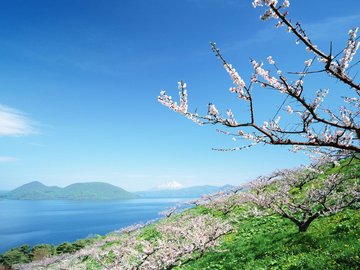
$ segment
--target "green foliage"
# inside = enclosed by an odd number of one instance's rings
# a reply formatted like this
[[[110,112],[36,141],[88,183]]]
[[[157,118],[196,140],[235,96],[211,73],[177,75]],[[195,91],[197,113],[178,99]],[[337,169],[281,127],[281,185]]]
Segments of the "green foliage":
[[[83,262],[87,263],[86,264],[86,270],[100,270],[102,269],[102,265],[93,258],[91,257],[85,256]]]
[[[31,257],[32,261],[40,260],[46,257],[48,257],[55,254],[56,252],[56,247],[50,244],[40,244],[34,246],[31,251]]]
[[[226,218],[226,214],[223,211],[211,208],[208,208],[204,206],[201,205],[194,208],[190,209],[185,213],[190,213],[194,215],[206,215],[208,214],[213,216],[214,217],[224,219]]]
[[[100,247],[102,248],[100,249],[105,250],[112,246],[116,245],[120,245],[123,243],[119,240],[115,240],[117,241],[111,241],[107,242]]]
[[[104,262],[107,264],[109,264],[113,263],[116,259],[116,255],[113,251],[109,251],[105,257],[103,261]]]
[[[30,246],[28,245],[22,245],[22,246],[10,250],[1,255],[0,259],[0,263],[6,266],[10,266],[21,263],[27,263],[31,261],[30,254]]]
[[[56,247],[56,254],[60,254],[69,253],[76,251],[76,250],[72,244],[67,242],[65,242]]]
[[[75,251],[79,250],[81,249],[92,244],[93,242],[94,244],[94,239],[90,238],[86,238],[88,239],[81,239],[76,241],[72,244],[74,252]]]
[[[85,247],[94,243],[95,239],[91,239],[85,239],[77,240],[76,242],[72,243],[65,242],[57,246],[56,249],[55,253],[58,254],[71,253],[79,250]]]
[[[159,238],[161,237],[161,233],[158,231],[154,225],[150,225],[142,229],[142,230],[139,236],[141,238],[148,241],[154,242]]]
[[[97,237],[91,238],[81,239],[71,243],[65,242],[57,246],[49,244],[39,244],[32,247],[32,248],[28,245],[23,245],[19,247],[11,249],[0,256],[0,267],[2,263],[5,267],[10,267],[15,264],[23,263],[27,263],[33,261],[40,260],[44,258],[66,253],[71,253],[79,250],[94,243],[99,239],[101,239],[104,237]]]

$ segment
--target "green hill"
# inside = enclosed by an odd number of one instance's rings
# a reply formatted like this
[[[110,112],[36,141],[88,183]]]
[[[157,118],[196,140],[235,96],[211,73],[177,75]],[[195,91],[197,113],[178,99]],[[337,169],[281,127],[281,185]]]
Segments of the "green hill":
[[[107,183],[97,182],[92,182],[88,183],[76,183],[68,186],[62,189],[61,196],[62,199],[79,200],[106,200],[127,199],[133,199],[138,197],[137,195],[129,192],[121,188]]]
[[[53,187],[47,186],[37,181],[33,181],[33,182],[28,183],[21,186],[11,191],[1,195],[4,198],[9,199],[30,200],[44,200],[56,198],[57,194],[61,191],[61,188],[57,187]]]
[[[19,187],[11,191],[1,195],[1,197],[6,199],[21,200],[91,200],[118,200],[139,198],[136,194],[131,193],[119,187],[109,184],[101,182],[78,183],[70,185],[64,188],[53,186],[47,186],[37,181],[35,181]]]

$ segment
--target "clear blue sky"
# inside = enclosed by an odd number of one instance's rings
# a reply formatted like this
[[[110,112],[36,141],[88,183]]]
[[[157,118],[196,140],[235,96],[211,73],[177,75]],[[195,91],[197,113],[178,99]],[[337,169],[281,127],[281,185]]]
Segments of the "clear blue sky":
[[[177,181],[186,186],[208,184],[238,184],[264,173],[268,173],[277,168],[292,167],[307,161],[303,155],[290,153],[286,148],[260,146],[249,150],[227,153],[211,151],[211,147],[235,147],[238,143],[215,132],[215,127],[200,127],[172,112],[157,102],[157,94],[163,89],[177,97],[177,81],[183,80],[188,83],[190,107],[206,113],[207,102],[215,102],[223,112],[229,107],[240,106],[228,90],[232,82],[209,48],[209,41],[216,41],[228,60],[235,65],[245,79],[251,72],[249,57],[265,61],[269,54],[283,64],[301,68],[305,59],[303,48],[296,46],[293,37],[282,29],[276,30],[273,26],[275,21],[262,22],[258,19],[262,10],[253,8],[250,0],[106,0],[0,0],[0,123],[14,126],[9,130],[0,129],[0,189],[10,189],[30,181],[37,180],[49,185],[64,186],[75,182],[104,181],[132,190],[144,190],[171,181]],[[290,16],[300,21],[316,43],[327,47],[330,40],[340,47],[346,40],[349,28],[360,25],[360,4],[359,0],[333,1],[292,0],[290,8]],[[259,102],[261,111],[272,104],[271,97],[261,95]]]

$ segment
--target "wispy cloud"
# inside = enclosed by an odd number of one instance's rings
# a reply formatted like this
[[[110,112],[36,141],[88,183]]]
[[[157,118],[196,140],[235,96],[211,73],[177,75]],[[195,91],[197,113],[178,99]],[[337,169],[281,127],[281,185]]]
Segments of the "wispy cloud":
[[[35,133],[34,125],[32,121],[25,116],[22,112],[13,108],[0,104],[0,136],[23,136]]]
[[[10,162],[14,162],[18,161],[18,159],[14,157],[4,156],[0,156],[0,163]]]
[[[359,22],[360,20],[360,15],[356,14],[357,15],[351,15],[327,18],[319,21],[314,22],[304,23],[302,25],[307,33],[309,35],[313,42],[326,41],[342,41],[346,42],[347,35],[347,31],[354,27],[360,26]],[[255,34],[255,35],[244,40],[234,40],[231,44],[226,44],[221,48],[223,52],[228,51],[233,51],[241,49],[247,49],[255,45],[262,44],[276,40],[286,40],[288,35],[284,28],[276,29],[274,27],[274,21],[270,21],[269,25],[264,24],[265,26]],[[284,32],[281,34],[277,34],[277,32]],[[294,38],[294,44],[296,39]]]
[[[326,19],[322,21],[304,24],[305,29],[311,31],[311,37],[318,39],[324,39],[328,40],[330,37],[331,39],[338,38],[344,38],[341,36],[347,36],[347,31],[354,27],[360,26],[359,22],[360,20],[360,14],[355,14],[357,15],[352,15],[335,17],[331,17]]]

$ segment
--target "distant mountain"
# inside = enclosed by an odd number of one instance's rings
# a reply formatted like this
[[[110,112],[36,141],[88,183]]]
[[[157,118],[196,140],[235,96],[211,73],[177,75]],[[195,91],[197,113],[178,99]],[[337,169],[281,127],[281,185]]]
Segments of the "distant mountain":
[[[78,183],[70,185],[64,188],[62,188],[55,186],[47,186],[37,181],[35,181],[21,186],[7,193],[0,195],[0,197],[7,199],[22,200],[118,200],[138,198],[138,195],[129,192],[119,187],[109,184],[101,182]]]
[[[220,187],[216,186],[205,185],[203,186],[196,186],[184,188],[177,189],[157,190],[143,191],[135,192],[135,193],[144,198],[176,198],[174,197],[181,198],[194,198],[199,197],[203,195],[214,193],[223,190],[232,188],[233,186],[229,185],[225,185]]]
[[[70,185],[66,187],[62,190],[63,199],[68,199],[93,200],[91,199],[98,200],[107,200],[126,199],[130,199],[139,198],[136,194],[131,193],[121,188],[107,183],[99,182],[91,182],[89,183],[77,183]]]

